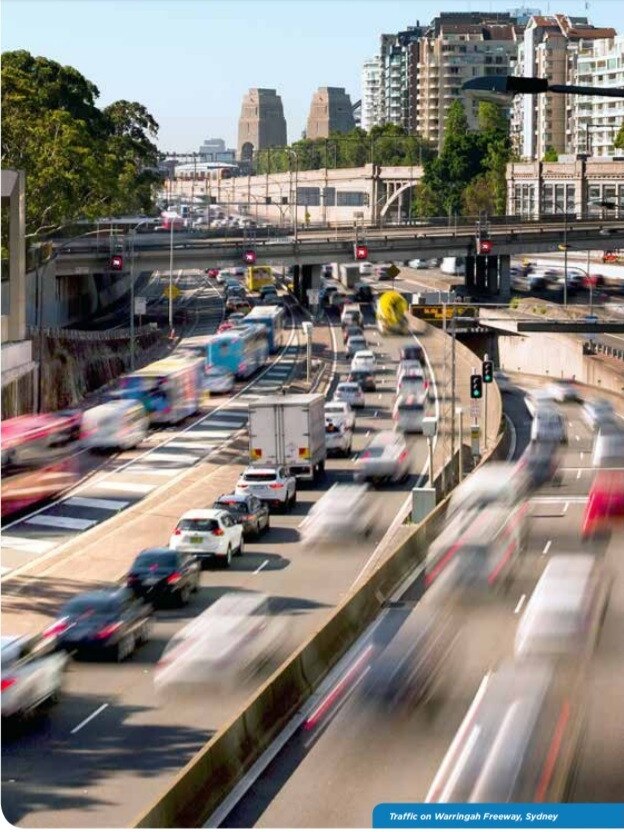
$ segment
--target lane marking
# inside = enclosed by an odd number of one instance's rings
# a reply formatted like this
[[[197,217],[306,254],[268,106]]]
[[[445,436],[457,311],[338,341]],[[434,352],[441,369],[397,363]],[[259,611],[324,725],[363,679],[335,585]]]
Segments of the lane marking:
[[[584,458],[584,452],[580,452],[580,457],[582,461]]]
[[[265,566],[269,564],[269,560],[267,559],[263,561],[263,562],[254,572],[253,574],[257,574],[262,571]]]
[[[116,491],[126,491],[130,493],[138,493],[145,494],[154,489],[156,485],[152,483],[148,484],[143,483],[123,482],[118,482],[105,481],[93,483],[96,487]]]
[[[580,441],[580,436],[578,435],[575,436],[576,441]]]
[[[520,598],[514,610],[514,614],[519,614],[519,613],[523,606],[526,599],[526,594],[523,594]]]
[[[39,525],[80,531],[85,530],[98,523],[100,521],[93,519],[86,519],[70,517],[40,515],[24,521],[30,525]]]
[[[543,552],[542,550],[542,555],[546,555],[550,549],[550,548],[552,544],[552,540],[548,540],[544,547]]]
[[[566,501],[563,508],[563,512],[561,513],[565,514],[566,513],[568,508],[569,508],[569,501]]]
[[[74,728],[70,732],[71,735],[75,734],[79,731],[102,712],[109,707],[109,703],[105,703],[99,707],[89,716],[81,722]]]
[[[507,414],[504,414],[507,423],[511,433],[510,446],[507,456],[507,462],[513,459],[516,450],[517,444],[517,431],[513,422]]]
[[[66,500],[63,505],[67,505],[81,507],[92,508],[115,511],[121,510],[129,505],[128,501],[100,499],[76,496]]]
[[[173,441],[168,444],[167,448],[177,448],[192,449],[205,450],[212,449],[215,445],[206,444],[206,442],[198,441]]]
[[[177,462],[193,464],[198,461],[199,457],[197,455],[168,453],[164,452],[157,452],[150,455],[146,461],[148,463],[151,461]]]
[[[581,475],[581,469],[579,468],[577,472],[576,480],[580,479]]]
[[[132,468],[133,475],[146,476],[166,477],[170,478],[183,472],[187,472],[190,468],[186,467],[182,468],[174,467],[164,468],[150,467],[146,465],[139,465]]]
[[[2,548],[6,548],[26,551],[38,554],[42,554],[46,552],[51,548],[57,545],[57,541],[52,541],[46,540],[25,538],[6,535],[2,534]]]

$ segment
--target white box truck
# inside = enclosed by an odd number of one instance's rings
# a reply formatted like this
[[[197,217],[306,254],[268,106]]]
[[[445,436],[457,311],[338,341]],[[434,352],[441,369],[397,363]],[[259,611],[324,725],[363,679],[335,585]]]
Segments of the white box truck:
[[[266,397],[249,404],[249,453],[251,465],[278,465],[287,467],[291,474],[299,478],[313,480],[317,474],[324,472],[327,453],[325,439],[325,396],[316,393]]]
[[[340,264],[339,269],[340,282],[346,289],[352,289],[360,279],[360,263],[347,263],[345,264]]]

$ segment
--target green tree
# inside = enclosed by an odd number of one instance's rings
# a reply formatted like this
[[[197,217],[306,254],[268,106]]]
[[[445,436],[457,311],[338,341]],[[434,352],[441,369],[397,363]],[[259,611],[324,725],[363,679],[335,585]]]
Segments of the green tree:
[[[624,149],[624,121],[618,131],[614,140],[614,147],[618,149]]]
[[[496,206],[496,199],[491,187],[489,179],[487,175],[481,175],[474,178],[464,189],[462,193],[462,205],[464,214],[470,216],[477,216],[484,212],[489,215],[497,213]]]
[[[548,146],[544,154],[542,161],[545,162],[558,162],[558,154],[554,147]]]

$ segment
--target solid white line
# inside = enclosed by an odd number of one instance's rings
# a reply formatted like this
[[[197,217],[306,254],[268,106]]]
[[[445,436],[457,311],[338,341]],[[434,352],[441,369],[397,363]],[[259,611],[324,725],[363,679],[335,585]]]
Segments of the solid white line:
[[[526,599],[526,594],[523,594],[520,598],[514,610],[514,614],[518,614],[522,608]]]
[[[265,566],[269,564],[269,560],[267,558],[254,572],[253,574],[258,574]]]
[[[552,540],[548,540],[543,550],[542,554],[545,555],[547,554],[551,546],[552,542]]]
[[[581,469],[578,469],[576,479],[580,479],[581,475]]]
[[[147,484],[143,483],[123,482],[103,481],[94,483],[97,488],[103,488],[107,490],[122,491],[133,493],[140,493],[145,494],[157,487],[154,483]]]
[[[87,519],[70,517],[39,515],[25,521],[27,524],[38,525],[82,531],[88,529],[99,521],[92,519]]]
[[[565,514],[566,513],[569,506],[569,502],[567,501],[566,501],[563,508],[563,512],[561,513]]]
[[[151,461],[158,461],[188,463],[195,463],[200,458],[196,455],[157,452],[149,455],[149,457],[144,461],[148,463]]]
[[[92,498],[82,497],[77,496],[67,499],[63,505],[67,505],[81,507],[93,508],[116,511],[123,509],[129,505],[129,501],[121,501]]]
[[[79,731],[87,724],[97,716],[109,706],[109,704],[105,703],[98,708],[89,716],[81,722],[74,728],[69,733],[73,735]]]
[[[504,414],[506,420],[511,432],[511,436],[510,447],[507,456],[507,461],[511,461],[514,456],[517,444],[517,432],[515,426],[512,421],[507,414]]]

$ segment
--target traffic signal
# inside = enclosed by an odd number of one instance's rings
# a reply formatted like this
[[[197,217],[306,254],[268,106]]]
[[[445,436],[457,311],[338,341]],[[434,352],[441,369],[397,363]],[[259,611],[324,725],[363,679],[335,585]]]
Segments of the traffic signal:
[[[482,398],[482,394],[483,390],[482,385],[482,379],[481,375],[475,374],[470,375],[470,395],[471,399],[478,399]]]
[[[491,253],[493,248],[493,242],[490,240],[479,240],[477,248],[479,249],[477,253],[482,255],[486,255]]]
[[[113,255],[110,260],[110,271],[123,271],[123,255]]]
[[[490,360],[484,360],[482,363],[482,379],[484,383],[489,383],[493,382],[493,362]]]
[[[354,244],[354,256],[355,260],[368,260],[368,246],[360,244]]]
[[[248,250],[244,252],[243,259],[246,264],[251,265],[255,264],[256,260],[256,254],[254,250]]]

